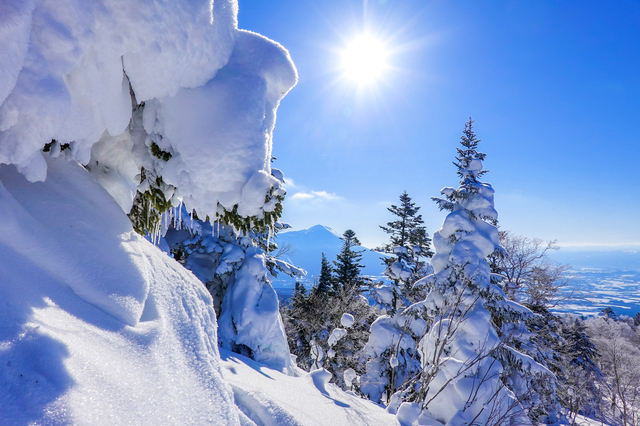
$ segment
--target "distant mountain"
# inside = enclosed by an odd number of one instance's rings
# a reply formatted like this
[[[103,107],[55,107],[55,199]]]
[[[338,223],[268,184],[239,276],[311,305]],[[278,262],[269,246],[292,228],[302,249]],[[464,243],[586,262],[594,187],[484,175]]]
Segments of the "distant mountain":
[[[281,258],[293,264],[306,270],[308,275],[300,280],[308,289],[316,277],[320,273],[321,255],[323,251],[330,262],[334,261],[342,246],[341,234],[330,228],[322,225],[317,225],[308,229],[282,232],[278,234],[276,242],[281,247],[290,245],[292,251]],[[363,275],[378,279],[382,278],[385,267],[381,259],[384,254],[376,252],[364,247],[356,247],[357,251],[362,251]],[[281,273],[272,283],[275,288],[290,287],[295,283],[295,279],[289,277]]]

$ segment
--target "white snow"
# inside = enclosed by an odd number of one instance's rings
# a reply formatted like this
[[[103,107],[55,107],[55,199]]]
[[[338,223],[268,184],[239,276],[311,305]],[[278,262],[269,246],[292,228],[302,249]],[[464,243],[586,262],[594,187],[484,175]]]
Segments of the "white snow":
[[[1,217],[0,226],[0,368],[0,424],[147,424],[240,424],[231,391],[222,378],[217,342],[215,316],[209,294],[194,276],[134,232],[127,218],[118,205],[90,174],[77,164],[60,158],[48,160],[48,176],[46,182],[30,183],[11,166],[0,166]]]
[[[339,328],[335,328],[331,333],[327,341],[330,347],[334,346],[341,339],[346,336],[347,332],[345,329]]]
[[[313,426],[325,426],[347,425],[351,426],[398,425],[395,417],[379,406],[341,390],[336,386],[328,382],[332,374],[322,368],[309,373],[297,369],[298,376],[288,376],[244,357],[221,349],[223,377],[232,385],[236,402],[245,415],[259,425],[272,426],[306,425]]]
[[[277,298],[264,273],[265,255],[247,243],[241,251],[211,244],[206,249],[223,255],[222,268],[242,262],[229,289],[218,335],[212,297],[194,275],[134,232],[127,216],[136,191],[149,189],[149,181],[141,181],[143,168],[164,180],[159,188],[175,208],[183,203],[203,218],[236,209],[240,215],[261,217],[276,206],[265,198],[283,195],[282,172],[271,170],[271,141],[277,105],[298,79],[286,49],[260,35],[238,29],[236,0],[142,1],[120,0],[0,0],[0,267],[0,424],[259,424],[396,425],[395,419],[380,407],[335,388],[326,369],[304,374],[292,365],[278,310]],[[271,364],[277,371],[227,352],[223,377],[217,337],[225,346],[248,346],[256,359]],[[172,158],[167,159],[151,156],[152,143]]]
[[[341,318],[341,325],[346,328],[351,328],[353,325],[355,320],[353,315],[344,312]]]
[[[281,195],[281,181],[271,175],[271,138],[275,121],[275,111],[281,99],[297,81],[297,75],[287,51],[278,44],[257,34],[237,29],[237,3],[232,0],[168,2],[157,0],[134,2],[127,0],[47,0],[39,2],[0,2],[0,34],[6,34],[0,42],[0,164],[14,164],[30,182],[45,180],[47,168],[40,150],[55,138],[60,144],[70,144],[73,158],[84,164],[94,161],[113,161],[108,170],[103,167],[96,175],[127,213],[133,197],[140,167],[149,163],[139,148],[154,142],[164,151],[172,153],[172,158],[156,170],[171,187],[175,202],[184,201],[189,210],[196,209],[201,217],[216,217],[220,206],[230,211],[236,206],[241,215],[263,215],[266,196],[272,188]],[[140,126],[132,118],[131,88],[138,104],[145,103]],[[116,153],[130,158],[111,158],[116,144],[128,145]],[[138,172],[121,165],[135,161]],[[136,135],[128,141],[132,129]],[[99,140],[103,146],[93,148]]]

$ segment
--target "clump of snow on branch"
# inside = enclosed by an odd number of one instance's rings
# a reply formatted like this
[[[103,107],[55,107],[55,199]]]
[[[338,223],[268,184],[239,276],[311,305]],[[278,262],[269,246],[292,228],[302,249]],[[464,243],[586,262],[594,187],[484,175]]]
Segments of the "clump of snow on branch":
[[[348,313],[344,313],[341,318],[341,325],[346,328],[350,328],[354,325],[355,320],[354,316]]]
[[[0,34],[4,34],[0,53],[0,164],[14,164],[29,181],[43,181],[48,167],[40,150],[53,141],[57,144],[53,149],[68,148],[73,159],[85,165],[92,163],[92,171],[128,214],[138,184],[142,184],[139,174],[143,167],[162,178],[167,198],[175,205],[182,201],[201,216],[214,218],[222,210],[235,211],[242,216],[262,216],[276,205],[265,205],[265,196],[283,196],[282,182],[271,174],[271,139],[278,103],[295,83],[297,75],[287,52],[279,45],[257,34],[237,29],[237,3],[231,0],[184,2],[144,2],[87,0],[80,5],[74,0],[35,2],[27,1],[3,6]],[[171,157],[153,166],[149,153],[152,144]]]

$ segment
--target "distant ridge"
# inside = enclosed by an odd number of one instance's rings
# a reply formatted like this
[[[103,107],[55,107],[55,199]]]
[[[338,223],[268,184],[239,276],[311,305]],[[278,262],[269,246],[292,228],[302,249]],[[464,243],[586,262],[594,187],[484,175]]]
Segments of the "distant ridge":
[[[342,246],[341,233],[327,226],[318,224],[307,229],[283,232],[278,234],[276,242],[280,247],[290,244],[293,251],[283,256],[283,260],[287,260],[295,265],[306,270],[308,275],[300,280],[308,289],[314,282],[315,277],[319,275],[321,259],[321,254],[324,252],[330,262],[334,261]],[[370,276],[375,279],[382,279],[385,266],[380,258],[385,255],[363,247],[357,247],[357,250],[362,251],[363,275]],[[295,283],[295,279],[289,277],[281,273],[272,283],[275,288],[290,287]]]

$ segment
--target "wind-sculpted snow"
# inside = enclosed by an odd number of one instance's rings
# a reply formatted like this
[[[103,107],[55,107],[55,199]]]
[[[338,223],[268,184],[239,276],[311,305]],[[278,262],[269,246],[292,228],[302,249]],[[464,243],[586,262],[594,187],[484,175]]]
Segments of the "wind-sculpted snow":
[[[81,166],[61,158],[55,159],[48,160],[50,178],[43,182],[31,184],[12,167],[4,165],[0,169],[0,216],[6,220],[0,221],[0,241],[5,249],[17,252],[64,283],[81,298],[94,305],[125,324],[135,326],[141,316],[149,289],[149,281],[153,272],[146,259],[139,252],[144,240],[133,231],[127,217],[123,215],[117,204],[87,173]],[[76,209],[68,207],[79,204],[83,209]]]
[[[240,216],[261,216],[275,206],[265,206],[265,197],[272,188],[281,196],[280,181],[271,175],[271,139],[278,103],[296,82],[297,75],[287,52],[279,45],[259,35],[237,29],[237,3],[231,0],[177,2],[113,0],[48,0],[39,2],[0,2],[0,164],[14,164],[30,182],[45,180],[47,169],[41,150],[54,139],[60,147],[69,144],[73,158],[84,164],[112,161],[110,146],[130,140],[118,153],[126,155],[107,170],[120,170],[125,162],[135,161],[138,173],[124,172],[116,179],[101,180],[127,213],[139,182],[140,167],[149,166],[148,148],[154,143],[173,156],[169,162],[153,168],[167,183],[178,189],[168,194],[174,204],[184,201],[189,209],[196,209],[201,216],[214,218],[222,207],[231,212],[236,205]],[[132,111],[132,101],[144,111],[137,120]],[[92,153],[92,147],[100,140],[103,146]]]
[[[221,349],[224,378],[232,385],[236,402],[244,414],[256,424],[274,426],[325,426],[347,425],[351,426],[398,425],[396,419],[379,406],[356,396],[350,392],[344,392],[334,384],[328,383],[331,375],[326,369],[319,369],[309,373],[296,368],[297,375],[286,375],[242,356]],[[355,376],[355,372],[347,370]]]
[[[46,182],[30,183],[11,166],[0,165],[0,260],[0,424],[240,424],[231,391],[222,378],[216,333],[215,315],[209,293],[192,274],[135,233],[123,212],[105,190],[80,166],[63,158],[48,160],[49,172]]]
[[[184,204],[204,218],[227,212],[260,218],[276,210],[276,202],[284,193],[281,173],[271,173],[271,139],[278,103],[296,82],[297,74],[285,48],[259,35],[237,29],[237,2],[233,0],[166,1],[162,0],[0,0],[0,279],[0,424],[239,424],[230,388],[224,382],[220,373],[216,321],[211,297],[204,286],[189,272],[136,234],[126,216],[137,192],[161,191],[163,206]],[[251,318],[277,318],[277,298],[269,285],[256,289],[251,283],[232,289],[256,304],[256,316],[236,316],[238,339],[260,333],[266,342],[278,331],[284,346],[274,351],[283,367],[291,363],[281,323],[251,324]],[[236,282],[248,281],[256,262],[264,262],[258,253],[249,253]],[[273,349],[261,346],[257,358]]]

